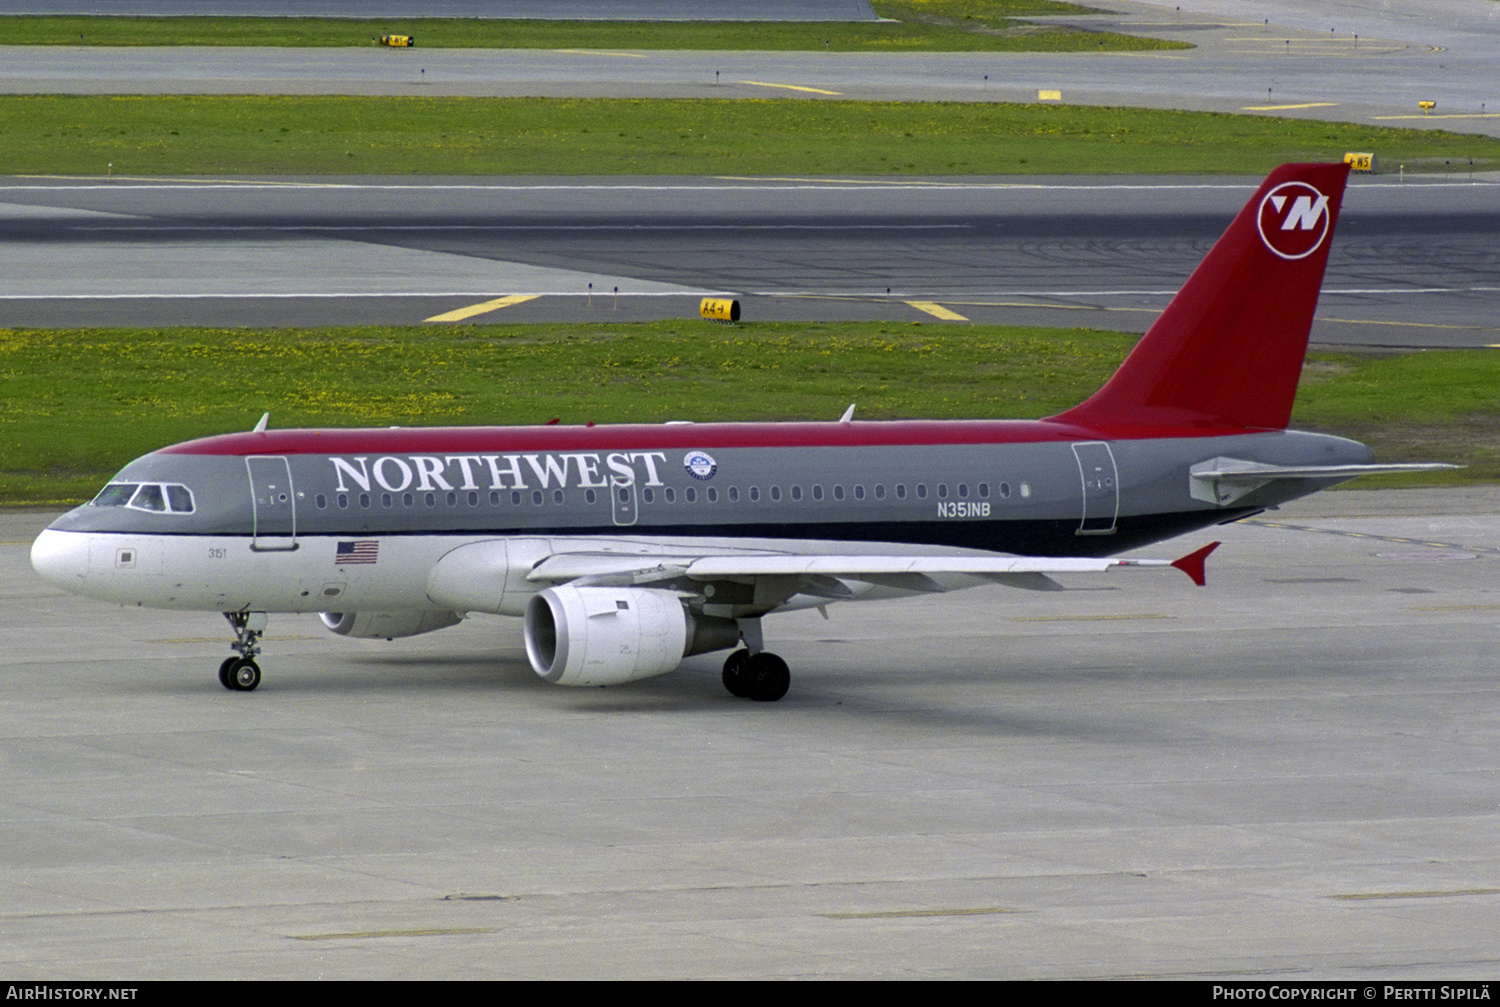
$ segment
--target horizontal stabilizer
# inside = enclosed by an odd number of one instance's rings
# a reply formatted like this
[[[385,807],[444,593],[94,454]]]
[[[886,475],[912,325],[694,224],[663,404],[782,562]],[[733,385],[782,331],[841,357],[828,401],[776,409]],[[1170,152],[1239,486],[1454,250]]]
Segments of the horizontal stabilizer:
[[[1348,479],[1368,475],[1410,473],[1459,469],[1464,466],[1445,463],[1409,463],[1332,465],[1324,466],[1288,466],[1236,463],[1229,459],[1219,459],[1205,467],[1196,466],[1190,471],[1193,478],[1212,479],[1235,482],[1263,482],[1273,479]]]
[[[1225,507],[1265,485],[1280,480],[1323,480],[1334,483],[1369,475],[1415,473],[1457,469],[1463,466],[1441,463],[1412,463],[1285,466],[1258,463],[1229,458],[1218,457],[1194,466],[1190,469],[1190,493],[1193,498]]]

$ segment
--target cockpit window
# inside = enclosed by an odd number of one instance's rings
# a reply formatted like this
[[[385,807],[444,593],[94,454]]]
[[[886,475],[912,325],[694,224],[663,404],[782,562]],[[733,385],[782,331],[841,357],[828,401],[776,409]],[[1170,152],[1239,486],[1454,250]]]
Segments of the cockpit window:
[[[111,483],[104,488],[93,501],[94,506],[118,507],[122,506],[155,513],[192,513],[195,508],[192,493],[186,486],[179,484],[135,483]]]
[[[133,508],[156,512],[166,511],[166,501],[160,485],[154,484],[143,484],[127,506]]]
[[[99,506],[125,506],[138,488],[138,484],[130,483],[110,483],[96,496],[92,505]]]

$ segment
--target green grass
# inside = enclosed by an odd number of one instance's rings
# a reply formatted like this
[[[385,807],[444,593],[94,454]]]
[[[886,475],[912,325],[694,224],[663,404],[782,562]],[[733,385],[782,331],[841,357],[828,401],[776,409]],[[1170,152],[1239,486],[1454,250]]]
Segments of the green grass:
[[[694,320],[636,325],[563,325],[322,329],[0,330],[0,504],[55,504],[86,499],[125,462],[152,449],[197,436],[250,428],[265,410],[276,427],[542,423],[555,417],[564,423],[834,419],[853,401],[861,418],[1039,417],[1060,411],[1090,395],[1112,372],[1137,337],[1091,330],[877,323],[757,324],[726,328]],[[1375,447],[1381,460],[1456,461],[1473,466],[1452,479],[1500,479],[1500,355],[1490,351],[1441,351],[1396,357],[1319,355],[1313,359],[1294,419],[1298,426],[1359,437]]]
[[[1386,129],[1355,124],[1164,110],[1000,104],[835,102],[792,100],[425,98],[310,96],[46,96],[0,96],[0,174],[103,175],[109,170],[125,175],[324,174],[629,174],[748,175],[855,174],[967,175],[1033,173],[1262,173],[1285,161],[1340,159],[1346,150],[1374,150],[1386,164],[1475,160],[1476,169],[1500,166],[1500,139],[1432,131]]]
[[[419,48],[475,48],[677,50],[796,50],[855,52],[904,51],[1120,51],[1188,48],[1181,44],[1117,34],[1032,25],[1012,20],[1017,16],[1079,12],[1086,8],[1041,0],[898,0],[874,4],[882,22],[555,21],[551,20],[266,18],[0,16],[5,44],[134,46],[151,45],[324,47],[371,46],[381,34],[413,35]],[[413,57],[392,53],[393,60]]]

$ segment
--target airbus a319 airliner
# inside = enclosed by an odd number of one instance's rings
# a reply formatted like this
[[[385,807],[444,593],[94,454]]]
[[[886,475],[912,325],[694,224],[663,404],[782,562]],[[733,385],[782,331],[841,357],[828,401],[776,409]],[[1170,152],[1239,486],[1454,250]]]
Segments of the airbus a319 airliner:
[[[256,659],[269,613],[316,612],[337,635],[395,638],[441,629],[477,612],[523,617],[528,659],[539,676],[565,686],[609,686],[670,672],[688,655],[729,649],[722,677],[731,694],[763,701],[780,699],[790,686],[787,664],[764,648],[762,618],[777,611],[996,583],[1041,591],[1060,587],[1050,575],[1173,565],[1201,584],[1208,545],[1175,561],[1110,559],[1113,554],[1236,519],[1365,473],[1414,468],[1372,465],[1369,449],[1350,440],[1286,430],[1348,170],[1341,165],[1285,165],[1270,175],[1113,377],[1082,405],[1043,420],[784,423],[503,428],[257,429],[169,446],[130,463],[91,502],[58,518],[34,543],[31,562],[42,577],[72,592],[125,605],[222,612],[235,632],[219,681],[230,690],[253,690],[262,678]]]

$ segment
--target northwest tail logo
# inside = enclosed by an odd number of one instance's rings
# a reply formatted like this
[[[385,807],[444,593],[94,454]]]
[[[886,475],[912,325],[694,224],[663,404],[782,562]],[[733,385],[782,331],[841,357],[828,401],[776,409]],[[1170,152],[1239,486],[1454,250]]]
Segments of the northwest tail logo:
[[[1258,216],[1258,225],[1261,238],[1270,251],[1283,259],[1296,260],[1308,257],[1321,246],[1330,229],[1331,217],[1328,211],[1328,197],[1309,184],[1301,181],[1285,182],[1271,190],[1261,201]]]

